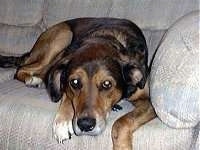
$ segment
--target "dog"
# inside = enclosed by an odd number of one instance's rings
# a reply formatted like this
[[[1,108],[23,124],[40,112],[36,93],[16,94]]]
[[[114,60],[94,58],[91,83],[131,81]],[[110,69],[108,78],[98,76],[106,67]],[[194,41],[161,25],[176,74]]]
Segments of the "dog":
[[[127,98],[136,108],[120,118],[115,122],[112,128],[112,132],[113,150],[132,150],[132,133],[142,125],[156,117],[150,101],[148,83],[148,52],[146,42],[143,34],[139,27],[129,20],[113,18],[78,18],[59,23],[49,28],[39,36],[31,51],[19,57],[9,56],[0,56],[0,66],[5,68],[10,67],[17,67],[15,78],[20,81],[24,82],[29,87],[36,87],[40,88],[45,86],[53,102],[61,101],[60,105],[53,124],[53,134],[60,144],[66,139],[70,139],[72,134],[81,135],[97,135],[104,131],[106,125],[106,121],[112,108],[123,98]]]

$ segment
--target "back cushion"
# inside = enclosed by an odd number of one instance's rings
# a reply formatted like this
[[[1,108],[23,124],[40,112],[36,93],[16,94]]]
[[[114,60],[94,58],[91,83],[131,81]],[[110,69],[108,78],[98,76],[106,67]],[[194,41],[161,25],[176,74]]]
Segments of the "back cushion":
[[[12,25],[20,25],[27,26],[34,25],[39,22],[42,18],[42,14],[43,10],[44,0],[0,0],[0,23]]]
[[[45,21],[48,26],[52,26],[51,25],[66,19],[80,17],[115,17],[126,18],[132,20],[142,28],[155,29],[165,29],[169,27],[172,23],[180,17],[189,12],[198,9],[198,0],[182,0],[180,3],[180,0],[161,0],[163,1],[157,0],[83,0],[48,0],[47,10],[45,14]]]
[[[36,27],[20,27],[4,25],[0,24],[0,54],[5,53],[8,55],[18,54],[22,54],[28,51],[30,51],[37,38],[40,34],[42,32],[40,28]]]
[[[31,49],[34,43],[43,29],[43,32],[46,28],[64,20],[79,17],[117,17],[130,19],[140,26],[143,29],[147,29],[147,41],[150,51],[150,57],[153,52],[151,49],[156,47],[159,40],[161,34],[157,35],[156,31],[163,31],[173,22],[178,18],[186,13],[196,9],[198,9],[198,0],[181,0],[181,4],[179,0],[168,1],[170,0],[161,0],[163,1],[155,0],[0,0],[0,53],[21,54]],[[153,30],[156,32],[151,32]]]

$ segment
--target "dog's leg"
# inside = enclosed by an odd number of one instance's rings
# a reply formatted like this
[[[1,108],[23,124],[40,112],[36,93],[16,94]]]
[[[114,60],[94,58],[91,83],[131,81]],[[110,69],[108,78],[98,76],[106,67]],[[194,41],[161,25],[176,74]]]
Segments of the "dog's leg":
[[[113,149],[114,150],[132,150],[132,140],[133,132],[137,129],[142,125],[151,120],[156,116],[154,111],[149,101],[149,99],[140,99],[135,102],[136,108],[131,112],[123,116],[114,123],[112,130]]]
[[[72,121],[74,114],[74,112],[73,107],[71,102],[67,97],[65,93],[64,93],[62,98],[60,106],[55,118],[53,125],[53,132],[54,136],[57,140],[59,143],[63,143],[63,141],[71,138],[71,136],[74,132],[73,128]]]
[[[36,76],[39,75],[35,73],[40,69],[42,68],[39,68],[40,65],[36,63],[35,63],[27,66],[25,66],[22,67],[17,71],[16,78],[19,80],[23,82],[24,82],[27,87],[32,87],[43,88],[44,86],[43,81],[41,75],[40,76]]]
[[[72,37],[72,33],[69,26],[65,23],[60,23],[48,29],[48,30],[41,34],[37,41],[33,47],[29,55],[26,59],[22,65],[18,70],[15,76],[20,81],[24,82],[29,86],[35,86],[40,85],[43,79],[46,72],[51,65],[56,60],[56,56],[66,47],[71,43]]]

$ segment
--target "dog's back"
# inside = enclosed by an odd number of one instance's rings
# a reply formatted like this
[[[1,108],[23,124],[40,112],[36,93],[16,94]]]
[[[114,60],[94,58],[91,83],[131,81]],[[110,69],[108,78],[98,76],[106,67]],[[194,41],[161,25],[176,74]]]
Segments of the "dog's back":
[[[142,32],[137,25],[130,21],[125,19],[109,18],[77,18],[79,19],[74,19],[64,22],[70,26],[73,33],[73,39],[71,44],[72,48],[73,46],[77,48],[79,44],[81,44],[85,39],[97,37],[104,37],[112,43],[113,43],[120,48],[117,49],[123,49],[122,53],[126,53],[130,56],[132,56],[136,58],[139,57],[140,62],[142,57],[146,58],[141,62],[147,64],[148,54],[145,38],[142,33]],[[140,56],[136,56],[136,52],[141,52],[141,57]]]

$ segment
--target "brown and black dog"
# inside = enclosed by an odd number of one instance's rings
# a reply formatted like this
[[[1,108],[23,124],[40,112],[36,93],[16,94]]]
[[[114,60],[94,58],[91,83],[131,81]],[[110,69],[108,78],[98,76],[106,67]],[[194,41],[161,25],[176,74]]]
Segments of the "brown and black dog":
[[[61,100],[60,106],[55,118],[53,126],[53,133],[56,139],[60,142],[70,138],[73,133],[77,135],[98,135],[105,129],[107,117],[113,106],[123,98],[128,98],[136,107],[133,111],[123,116],[114,123],[112,130],[113,150],[132,150],[132,134],[136,129],[156,116],[149,100],[148,81],[147,82],[148,70],[147,61],[148,57],[148,53],[145,39],[140,29],[132,22],[124,19],[106,18],[78,18],[57,24],[43,32],[38,39],[30,52],[20,57],[11,57],[0,56],[0,67],[18,67],[15,78],[23,82],[28,86],[35,87],[41,87],[44,83],[53,102],[57,102]]]

